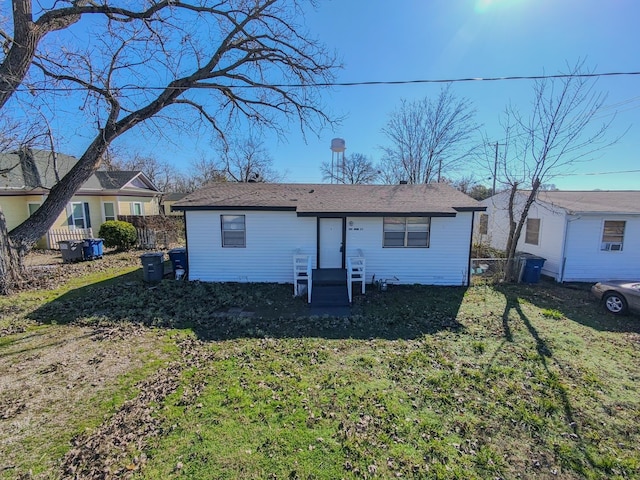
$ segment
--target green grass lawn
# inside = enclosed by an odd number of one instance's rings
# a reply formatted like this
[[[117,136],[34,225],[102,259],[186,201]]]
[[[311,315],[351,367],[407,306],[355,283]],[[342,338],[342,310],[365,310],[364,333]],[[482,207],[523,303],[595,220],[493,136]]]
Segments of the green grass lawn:
[[[119,460],[121,471],[138,478],[253,478],[257,479],[418,478],[458,479],[514,478],[640,478],[640,319],[636,316],[614,317],[604,313],[584,287],[568,288],[545,282],[538,285],[455,287],[394,286],[386,292],[371,291],[355,299],[350,318],[310,317],[304,301],[292,298],[290,285],[207,284],[166,281],[152,287],[141,283],[138,271],[120,277],[47,296],[39,303],[33,301],[15,321],[58,328],[130,325],[165,333],[164,340],[178,342],[191,337],[189,351],[181,357],[177,385],[153,405],[153,419],[160,426],[146,442],[129,447]]]

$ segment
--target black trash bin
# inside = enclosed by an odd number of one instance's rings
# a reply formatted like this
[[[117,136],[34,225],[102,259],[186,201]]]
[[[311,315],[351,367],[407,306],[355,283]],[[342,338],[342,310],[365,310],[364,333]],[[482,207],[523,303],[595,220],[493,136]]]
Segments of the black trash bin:
[[[182,247],[169,250],[168,254],[171,261],[174,273],[178,279],[178,272],[181,270],[180,278],[183,278],[186,274],[188,270],[188,261],[186,248]]]
[[[84,258],[84,253],[83,249],[84,241],[82,240],[66,240],[58,242],[59,246],[62,256],[63,262],[67,263],[68,262],[82,261]]]
[[[539,282],[541,275],[541,271],[546,259],[535,255],[529,254],[523,254],[522,256],[525,262],[524,268],[521,281],[524,283],[534,284]]]
[[[161,252],[149,252],[151,253],[146,253],[140,256],[143,268],[143,278],[145,282],[151,282],[162,281],[164,274],[164,254]]]

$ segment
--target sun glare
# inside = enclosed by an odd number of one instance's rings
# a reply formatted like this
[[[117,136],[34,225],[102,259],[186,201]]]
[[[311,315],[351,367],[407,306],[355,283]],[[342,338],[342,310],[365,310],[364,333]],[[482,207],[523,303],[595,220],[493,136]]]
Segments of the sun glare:
[[[518,2],[520,0],[477,0],[475,6],[475,11],[478,13],[483,13],[491,9],[499,8],[504,6],[508,6]]]

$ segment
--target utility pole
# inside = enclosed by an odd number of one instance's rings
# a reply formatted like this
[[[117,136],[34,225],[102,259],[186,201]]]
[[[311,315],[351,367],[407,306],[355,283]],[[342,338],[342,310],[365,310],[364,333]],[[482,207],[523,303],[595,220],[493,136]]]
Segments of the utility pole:
[[[493,177],[492,192],[492,196],[495,195],[496,189],[497,168],[498,162],[498,147],[500,146],[504,146],[507,144],[501,144],[497,142],[494,143],[496,144],[489,144],[491,145],[495,145],[495,155],[494,164]]]

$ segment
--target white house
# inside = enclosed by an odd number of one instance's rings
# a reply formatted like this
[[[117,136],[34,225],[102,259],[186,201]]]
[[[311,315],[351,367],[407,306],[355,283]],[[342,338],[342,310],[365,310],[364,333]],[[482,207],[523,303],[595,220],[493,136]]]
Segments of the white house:
[[[189,271],[191,280],[294,283],[292,261],[295,255],[307,257],[312,269],[345,269],[356,256],[366,262],[366,281],[389,279],[400,284],[468,285],[473,220],[474,212],[485,210],[479,202],[445,184],[406,185],[275,184],[271,183],[212,183],[174,204],[172,209],[184,211],[185,216]]]
[[[530,210],[517,247],[519,251],[536,255],[547,259],[541,272],[559,282],[570,281],[583,281],[587,282],[611,279],[637,279],[640,275],[640,191],[541,191]],[[508,230],[508,216],[507,209],[509,193],[503,192],[481,202],[487,208],[486,213],[480,214],[476,222],[475,239],[499,249],[505,249]],[[516,209],[521,208],[529,192],[516,193]]]

